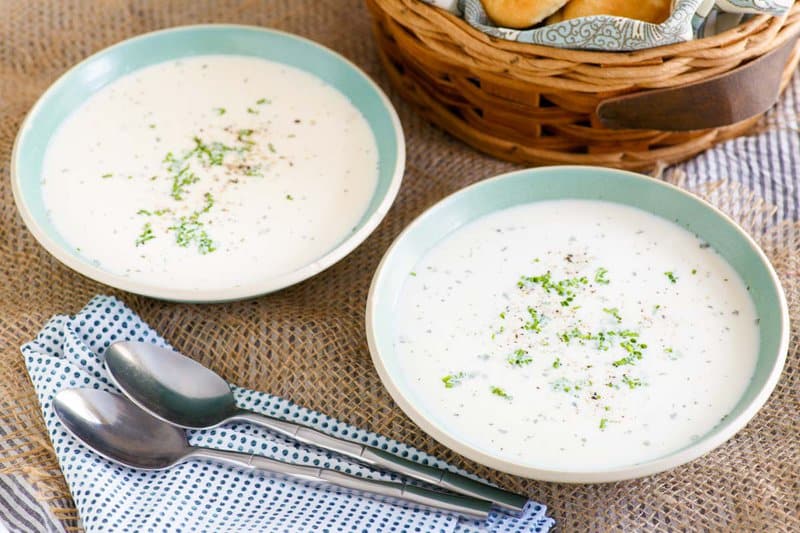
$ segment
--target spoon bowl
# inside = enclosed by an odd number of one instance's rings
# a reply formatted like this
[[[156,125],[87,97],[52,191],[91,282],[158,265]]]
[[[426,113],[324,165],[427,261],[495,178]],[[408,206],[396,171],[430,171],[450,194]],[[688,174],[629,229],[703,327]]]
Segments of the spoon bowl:
[[[56,414],[67,430],[76,438],[106,458],[132,468],[151,470],[161,470],[178,464],[189,454],[190,450],[184,431],[152,417],[121,396],[94,389],[68,389],[60,392],[54,397],[53,406]]]
[[[227,382],[214,372],[193,360],[170,349],[147,343],[122,341],[113,344],[106,350],[105,365],[111,377],[133,402],[153,416],[183,428],[202,429],[220,425],[239,412],[232,392]]]

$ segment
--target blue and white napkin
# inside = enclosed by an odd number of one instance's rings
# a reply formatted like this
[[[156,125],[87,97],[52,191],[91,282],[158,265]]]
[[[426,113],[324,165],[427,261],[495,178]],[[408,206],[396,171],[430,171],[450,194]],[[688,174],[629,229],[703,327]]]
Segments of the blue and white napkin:
[[[137,340],[166,346],[166,342],[121,301],[111,297],[97,296],[75,316],[54,316],[34,340],[21,347],[58,459],[86,531],[183,531],[187,532],[302,531],[382,531],[461,532],[480,531],[547,532],[555,523],[545,515],[546,506],[530,501],[520,518],[497,510],[484,522],[460,519],[445,513],[415,510],[325,488],[305,486],[211,463],[191,461],[162,472],[146,472],[119,466],[91,452],[63,429],[52,408],[54,394],[67,387],[92,387],[119,393],[107,377],[101,360],[106,348],[116,340]],[[389,475],[375,472],[365,467],[270,434],[252,426],[241,424],[210,430],[188,432],[191,444],[258,454],[282,460],[328,467],[376,479],[392,479]],[[342,423],[269,394],[238,388],[234,390],[239,405],[262,413],[298,421],[339,436],[365,442],[423,463],[455,470],[439,460],[400,443]]]
[[[701,37],[709,37],[738,25],[746,16],[761,14],[780,16],[784,14],[792,7],[794,0],[674,0],[670,18],[659,24],[650,23],[621,17],[601,15],[590,16],[522,30],[496,26],[487,15],[480,0],[422,0],[458,15],[475,28],[491,36],[507,40],[561,48],[608,51],[633,51],[682,42]]]

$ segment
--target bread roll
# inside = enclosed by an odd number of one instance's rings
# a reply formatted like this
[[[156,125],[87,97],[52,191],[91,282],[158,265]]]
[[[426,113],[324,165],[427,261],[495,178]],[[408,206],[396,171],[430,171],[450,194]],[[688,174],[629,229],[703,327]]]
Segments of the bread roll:
[[[566,4],[568,0],[481,0],[484,8],[490,19],[498,26],[518,29],[532,26],[544,20]]]
[[[559,11],[548,18],[547,23],[552,24],[566,20],[595,15],[607,15],[623,17],[659,24],[663,22],[669,17],[672,7],[672,0],[571,0]]]
[[[546,23],[547,25],[554,24],[560,22],[564,20],[564,8],[562,8],[555,12],[554,14],[547,18]]]

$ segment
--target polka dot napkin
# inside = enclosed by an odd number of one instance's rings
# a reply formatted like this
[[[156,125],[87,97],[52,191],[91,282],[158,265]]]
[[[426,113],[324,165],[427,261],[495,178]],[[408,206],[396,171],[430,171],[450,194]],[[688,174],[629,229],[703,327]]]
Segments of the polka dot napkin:
[[[547,532],[555,523],[545,515],[546,507],[531,501],[519,518],[497,510],[484,522],[462,519],[446,514],[381,503],[362,496],[337,493],[334,488],[312,487],[275,479],[208,462],[191,461],[162,472],[138,471],[117,465],[96,455],[66,433],[52,409],[54,395],[63,388],[86,387],[119,392],[107,377],[101,360],[106,348],[116,340],[146,341],[165,346],[166,342],[118,299],[98,295],[78,315],[53,317],[36,339],[21,348],[42,409],[47,428],[85,529],[91,531],[210,531],[331,532],[348,531],[391,532],[396,531],[433,532],[509,531],[514,532]],[[210,430],[188,432],[190,444],[263,455],[286,461],[322,466],[377,479],[392,479],[386,474],[375,472],[365,467],[270,434],[244,423]],[[238,388],[234,389],[238,404],[258,412],[299,421],[335,435],[368,443],[423,463],[451,469],[447,464],[403,444],[357,429],[269,394]]]

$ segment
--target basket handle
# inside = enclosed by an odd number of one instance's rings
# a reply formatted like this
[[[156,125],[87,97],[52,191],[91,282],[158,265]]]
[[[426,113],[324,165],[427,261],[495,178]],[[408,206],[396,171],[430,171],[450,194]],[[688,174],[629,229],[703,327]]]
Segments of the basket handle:
[[[799,35],[793,35],[779,47],[760,57],[723,74],[701,81],[677,87],[654,90],[612,98],[600,102],[597,108],[597,115],[604,126],[611,129],[640,129],[670,131],[685,131],[720,127],[736,123],[763,113],[775,104],[780,93],[783,71]]]

